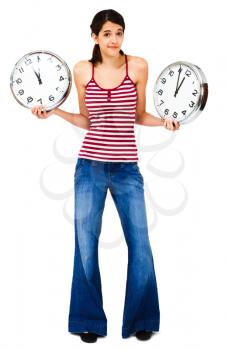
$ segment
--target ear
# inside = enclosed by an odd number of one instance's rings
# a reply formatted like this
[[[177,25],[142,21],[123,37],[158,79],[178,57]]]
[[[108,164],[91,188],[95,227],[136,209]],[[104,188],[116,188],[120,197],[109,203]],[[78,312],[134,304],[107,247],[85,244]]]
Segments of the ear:
[[[92,37],[96,45],[97,44],[99,43],[98,40],[98,35],[97,37],[95,33],[92,33]]]

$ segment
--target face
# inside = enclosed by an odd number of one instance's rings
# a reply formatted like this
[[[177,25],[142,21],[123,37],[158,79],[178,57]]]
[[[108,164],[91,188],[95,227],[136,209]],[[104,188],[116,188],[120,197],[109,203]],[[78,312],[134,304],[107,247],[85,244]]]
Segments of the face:
[[[119,25],[109,21],[105,23],[97,36],[93,33],[92,36],[96,44],[99,44],[101,52],[106,55],[109,56],[114,56],[119,55],[119,51],[120,51],[124,36],[123,28]]]

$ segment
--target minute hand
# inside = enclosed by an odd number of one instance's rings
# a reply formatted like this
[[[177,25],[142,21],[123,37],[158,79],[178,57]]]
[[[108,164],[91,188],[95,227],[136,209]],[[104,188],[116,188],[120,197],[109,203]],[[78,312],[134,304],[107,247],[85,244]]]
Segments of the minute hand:
[[[177,88],[175,92],[174,96],[175,98],[181,86],[182,85],[185,78],[186,77],[184,77],[181,82],[179,86]]]
[[[33,67],[33,70],[38,79],[39,85],[43,84],[42,83],[40,76],[40,71],[38,74],[34,69]]]
[[[178,87],[180,75],[182,71],[181,64],[180,67],[178,71],[179,75],[178,73],[178,77],[176,87],[175,94],[176,92]]]

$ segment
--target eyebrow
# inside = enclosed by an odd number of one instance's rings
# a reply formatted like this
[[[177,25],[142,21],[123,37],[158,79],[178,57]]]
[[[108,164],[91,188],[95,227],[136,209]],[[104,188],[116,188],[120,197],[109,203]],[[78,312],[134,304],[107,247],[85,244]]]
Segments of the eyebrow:
[[[116,31],[122,31],[123,33],[123,29],[120,28]],[[111,32],[111,30],[106,30],[103,32]]]

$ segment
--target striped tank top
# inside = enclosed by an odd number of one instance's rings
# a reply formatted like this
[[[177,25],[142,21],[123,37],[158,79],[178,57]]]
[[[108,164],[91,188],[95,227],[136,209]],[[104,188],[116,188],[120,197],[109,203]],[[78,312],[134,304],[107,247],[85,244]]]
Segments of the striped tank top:
[[[78,157],[101,161],[120,162],[134,162],[139,160],[134,130],[136,111],[137,95],[136,84],[132,81],[128,75],[128,66],[127,55],[125,55],[126,70],[126,74],[121,84],[114,88],[110,89],[104,89],[97,84],[94,78],[94,65],[92,64],[92,79],[87,83],[85,93],[85,103],[89,113],[90,128],[86,134],[79,152]]]

